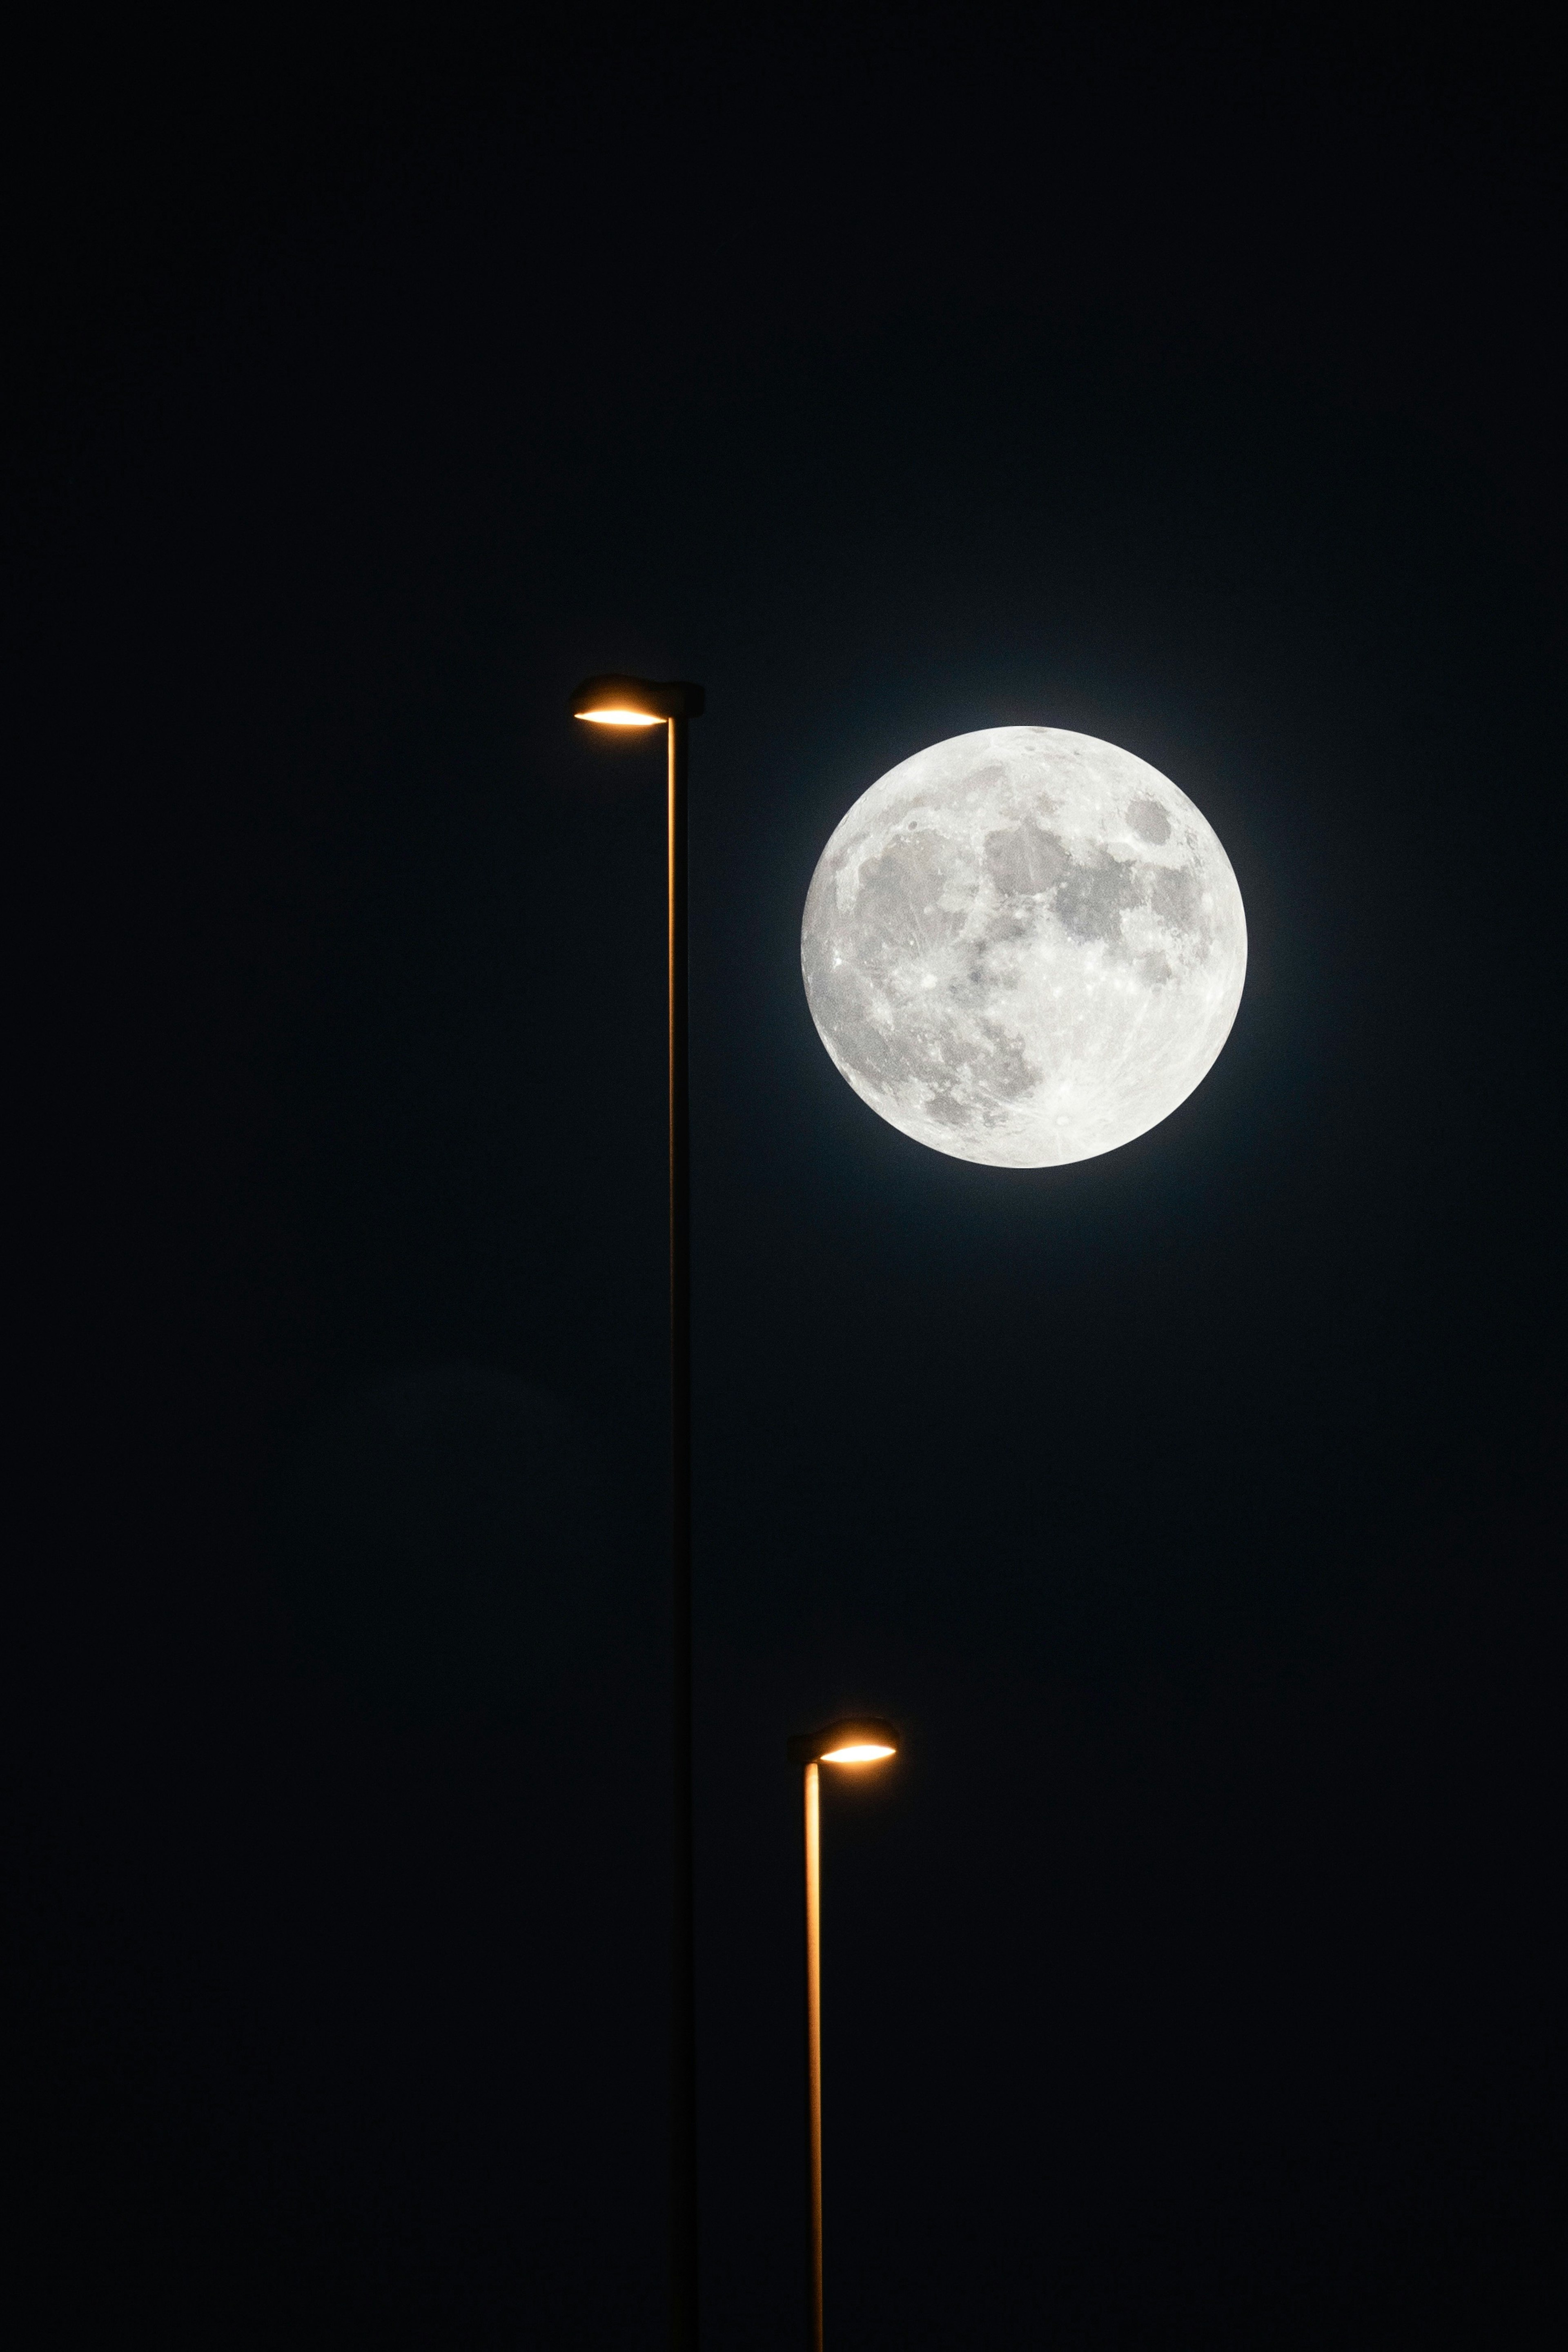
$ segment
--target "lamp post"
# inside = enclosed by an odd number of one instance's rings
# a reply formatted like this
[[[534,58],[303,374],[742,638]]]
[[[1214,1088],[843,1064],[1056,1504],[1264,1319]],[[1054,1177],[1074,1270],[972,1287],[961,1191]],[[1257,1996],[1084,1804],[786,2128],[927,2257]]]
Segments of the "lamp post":
[[[623,676],[601,676],[585,680],[571,698],[573,716],[595,725],[636,729],[666,727],[668,763],[668,1066],[670,1346],[670,1491],[673,1688],[672,1697],[673,1836],[671,1994],[669,2341],[672,2352],[694,2352],[698,2343],[698,2258],[692,1687],[687,859],[688,726],[706,707],[703,688],[688,681],[653,681]]]
[[[819,1766],[858,1768],[881,1763],[896,1756],[901,1743],[897,1727],[879,1717],[842,1718],[814,1733],[793,1736],[786,1744],[789,1762],[804,1767],[804,1800],[805,1924],[806,2125],[806,2342],[809,2352],[824,2352],[820,1992],[820,1854]]]

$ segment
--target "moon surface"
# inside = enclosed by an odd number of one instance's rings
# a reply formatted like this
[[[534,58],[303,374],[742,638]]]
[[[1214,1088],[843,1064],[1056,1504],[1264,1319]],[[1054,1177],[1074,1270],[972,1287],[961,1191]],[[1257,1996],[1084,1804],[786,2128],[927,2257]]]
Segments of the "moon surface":
[[[1241,998],[1247,954],[1241,892],[1221,843],[1201,813],[1176,785],[1133,754],[1091,737],[1048,727],[1008,726],[958,736],[914,754],[870,786],[840,822],[819,859],[805,907],[801,960],[809,1007],[829,1056],[863,1101],[902,1133],[942,1154],[1015,1169],[1064,1164],[1117,1149],[1161,1122],[1198,1086],[1224,1047]]]

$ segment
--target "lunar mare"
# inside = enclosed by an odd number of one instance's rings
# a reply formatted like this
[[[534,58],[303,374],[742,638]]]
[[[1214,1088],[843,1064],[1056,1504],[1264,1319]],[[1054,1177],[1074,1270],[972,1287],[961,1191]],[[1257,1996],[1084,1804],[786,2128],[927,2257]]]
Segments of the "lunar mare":
[[[811,1012],[829,1056],[863,1101],[901,1132],[940,1152],[985,1164],[1023,1168],[1062,1164],[1117,1149],[1163,1120],[1197,1087],[1221,1052],[1240,1003],[1247,939],[1241,894],[1221,843],[1196,806],[1160,772],[1117,746],[1061,729],[1010,726],[958,736],[915,754],[876,782],[849,810],[823,850],[805,901],[802,968]]]

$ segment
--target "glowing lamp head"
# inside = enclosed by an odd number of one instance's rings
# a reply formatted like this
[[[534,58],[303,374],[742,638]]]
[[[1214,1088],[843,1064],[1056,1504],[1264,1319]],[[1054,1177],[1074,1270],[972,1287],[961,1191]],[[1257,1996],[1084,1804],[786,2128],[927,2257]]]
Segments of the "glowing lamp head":
[[[902,1739],[897,1727],[883,1718],[858,1717],[838,1719],[812,1733],[794,1736],[787,1743],[788,1760],[802,1767],[816,1763],[854,1767],[872,1765],[889,1760],[900,1753]]]
[[[574,718],[600,726],[623,729],[642,729],[664,724],[667,720],[700,717],[706,702],[702,688],[689,681],[656,681],[618,675],[594,677],[583,682],[572,696],[571,709]]]

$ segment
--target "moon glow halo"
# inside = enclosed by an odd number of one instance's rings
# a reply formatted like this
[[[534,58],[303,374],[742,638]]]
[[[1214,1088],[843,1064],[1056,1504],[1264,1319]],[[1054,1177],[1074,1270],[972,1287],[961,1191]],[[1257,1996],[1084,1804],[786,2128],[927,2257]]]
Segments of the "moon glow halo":
[[[938,1151],[984,1164],[1021,1168],[1064,1164],[1116,1149],[1163,1120],[1197,1087],[1223,1049],[1240,1002],[1247,957],[1245,914],[1236,877],[1214,829],[1179,787],[1133,754],[1094,738],[1054,728],[1011,726],[963,734],[912,755],[877,782],[849,809],[823,850],[805,901],[802,967],[811,1013],[831,1059],[862,1100],[901,1132]]]

